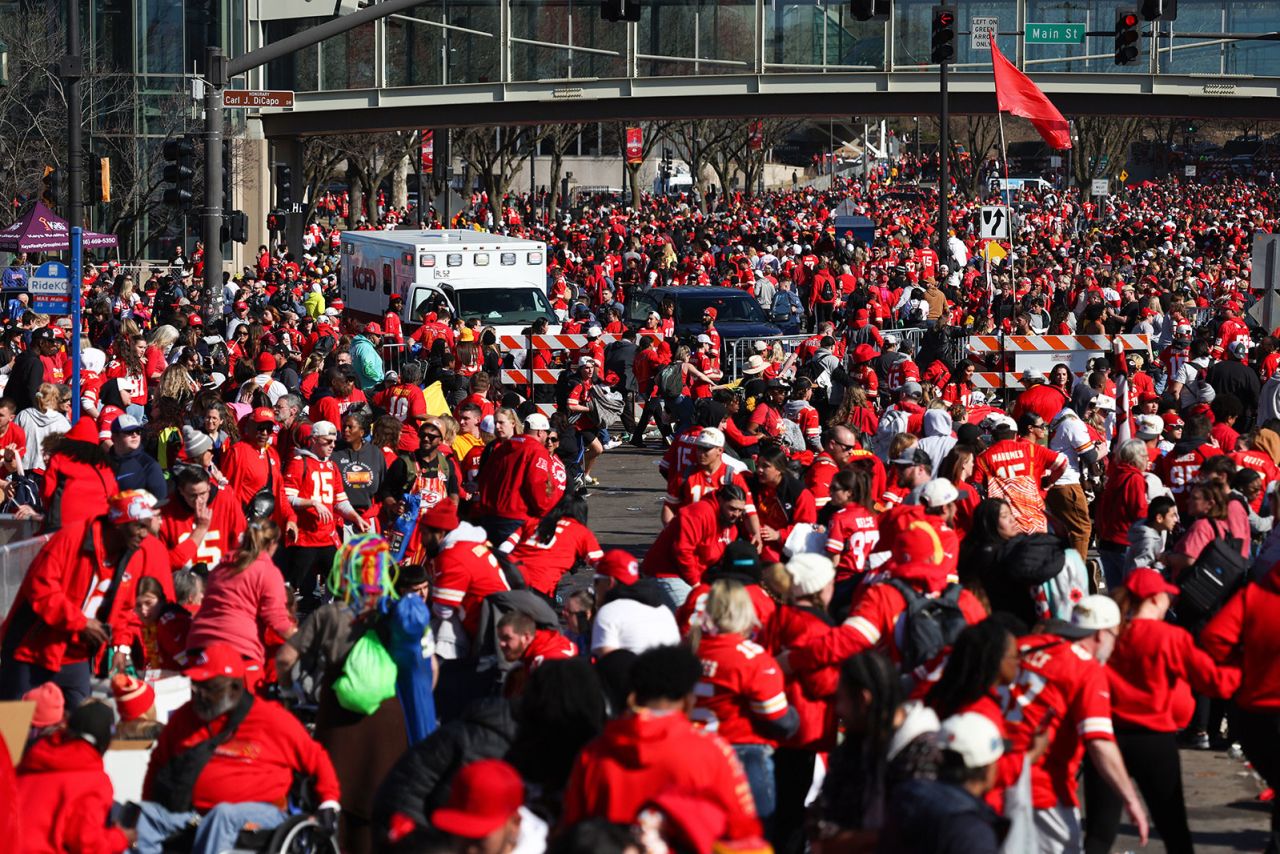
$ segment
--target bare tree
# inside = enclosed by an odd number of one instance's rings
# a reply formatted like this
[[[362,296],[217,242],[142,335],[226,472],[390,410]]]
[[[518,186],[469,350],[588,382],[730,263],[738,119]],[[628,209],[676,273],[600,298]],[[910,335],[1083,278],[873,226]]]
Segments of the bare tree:
[[[502,225],[504,221],[503,199],[509,189],[513,176],[523,162],[529,157],[530,151],[527,141],[536,131],[527,127],[498,127],[494,128],[474,127],[454,131],[452,138],[453,152],[478,176],[487,195],[495,227]]]
[[[1079,116],[1074,119],[1078,135],[1073,158],[1073,171],[1077,186],[1087,188],[1092,177],[1115,177],[1125,166],[1130,145],[1142,127],[1143,119],[1139,117],[1111,116]]]
[[[533,143],[542,142],[549,149],[550,157],[548,208],[548,221],[552,222],[556,220],[559,207],[566,202],[561,197],[561,180],[565,155],[586,126],[581,124],[574,123],[541,126],[538,130],[538,137]]]
[[[159,138],[180,133],[191,101],[177,90],[158,105],[153,98],[147,105],[154,111],[148,120],[151,139],[139,138],[134,125],[142,105],[137,76],[112,68],[104,56],[86,56],[86,73],[81,87],[86,145],[83,197],[90,226],[120,235],[122,256],[132,256],[165,231],[181,213],[162,205]],[[58,64],[66,49],[59,4],[37,4],[0,16],[0,39],[9,47],[9,85],[0,89],[0,191],[16,213],[22,205],[40,196],[46,168],[59,170],[64,197],[69,179],[67,146],[67,93],[58,74]],[[103,205],[91,196],[89,178],[96,165],[90,153],[111,158],[111,203]],[[134,244],[135,226],[146,221],[149,229]]]
[[[706,211],[706,185],[703,174],[706,167],[710,166],[724,185],[721,170],[724,166],[722,149],[734,132],[737,123],[718,120],[696,120],[673,123],[671,130],[671,137],[677,151],[689,167],[696,191],[697,200],[701,210]]]

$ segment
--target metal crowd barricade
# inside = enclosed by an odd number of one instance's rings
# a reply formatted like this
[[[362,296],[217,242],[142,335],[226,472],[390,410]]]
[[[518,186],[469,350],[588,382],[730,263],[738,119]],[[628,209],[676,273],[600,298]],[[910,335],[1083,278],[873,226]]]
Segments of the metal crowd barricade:
[[[29,532],[37,524],[33,522],[16,522],[12,516],[0,516],[0,522],[11,523],[20,526],[12,529],[14,534],[22,533],[26,538],[17,539],[0,546],[0,613],[8,613],[15,599],[28,569],[51,535],[31,536]],[[11,527],[8,524],[0,524],[0,530]]]
[[[813,333],[785,336],[776,336],[765,338],[750,337],[726,340],[723,345],[729,362],[721,368],[726,380],[734,380],[743,376],[742,371],[751,356],[756,353],[755,346],[756,341],[764,341],[768,346],[767,354],[772,352],[774,343],[781,344],[784,357],[796,351],[803,342],[813,338]]]
[[[380,348],[380,354],[383,360],[385,372],[394,372],[398,375],[402,372],[403,366],[406,360],[407,342],[388,342],[382,344]]]

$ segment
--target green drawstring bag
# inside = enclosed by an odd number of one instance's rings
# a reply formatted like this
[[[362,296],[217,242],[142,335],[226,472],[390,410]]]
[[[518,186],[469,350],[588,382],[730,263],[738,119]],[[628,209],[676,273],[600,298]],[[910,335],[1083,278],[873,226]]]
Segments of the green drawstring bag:
[[[358,639],[344,662],[342,673],[333,686],[336,698],[343,708],[365,715],[370,715],[377,711],[381,704],[395,695],[397,667],[375,631],[366,632]]]

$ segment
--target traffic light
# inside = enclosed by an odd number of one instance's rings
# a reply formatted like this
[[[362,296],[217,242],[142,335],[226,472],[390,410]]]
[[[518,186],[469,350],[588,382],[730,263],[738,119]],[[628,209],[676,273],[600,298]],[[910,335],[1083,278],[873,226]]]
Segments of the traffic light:
[[[110,158],[90,153],[88,159],[91,187],[90,203],[109,203],[111,199],[111,175]]]
[[[268,214],[266,222],[267,229],[271,232],[282,232],[287,230],[288,224],[288,213],[280,210],[275,210]]]
[[[606,21],[615,22],[639,22],[641,10],[639,0],[601,0],[601,18]]]
[[[222,203],[220,208],[224,211],[229,211],[234,209],[233,189],[232,142],[224,139],[222,143],[221,180]]]
[[[220,238],[223,243],[230,241],[243,244],[248,242],[248,215],[241,211],[233,210],[225,213],[223,218],[224,222],[220,230]]]
[[[1142,0],[1140,12],[1143,19],[1148,21],[1159,20],[1177,20],[1177,0]]]
[[[1140,38],[1140,19],[1136,9],[1117,9],[1115,28],[1115,52],[1114,61],[1116,65],[1129,65],[1138,58]]]
[[[45,165],[43,173],[42,182],[43,187],[41,195],[42,200],[50,207],[56,208],[60,205],[61,191],[61,173],[58,168]]]
[[[191,140],[185,137],[180,139],[170,139],[165,141],[162,148],[162,153],[167,164],[164,168],[163,175],[164,180],[169,186],[163,192],[163,204],[189,211],[193,203],[193,182],[195,173],[194,146]]]
[[[276,162],[275,168],[276,203],[283,208],[291,208],[293,201],[293,195],[291,179],[291,167],[283,162]]]
[[[889,19],[891,12],[891,0],[851,0],[851,13],[855,20],[866,21],[874,19],[880,20]]]
[[[957,15],[955,7],[947,5],[937,5],[932,7],[932,42],[931,63],[936,64],[942,64],[952,62],[955,58],[956,21]]]

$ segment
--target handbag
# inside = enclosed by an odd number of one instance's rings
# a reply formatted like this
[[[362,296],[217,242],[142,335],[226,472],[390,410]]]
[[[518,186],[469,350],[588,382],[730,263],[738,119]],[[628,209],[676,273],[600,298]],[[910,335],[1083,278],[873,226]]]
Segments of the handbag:
[[[189,812],[192,808],[192,792],[198,777],[212,758],[216,749],[230,739],[247,716],[254,701],[253,694],[246,690],[242,695],[237,705],[231,712],[226,724],[219,733],[172,757],[154,776],[152,788],[156,802],[171,812]]]
[[[1196,561],[1183,575],[1179,582],[1180,591],[1175,610],[1178,624],[1190,630],[1203,626],[1239,588],[1246,577],[1248,565],[1241,553],[1242,543],[1240,538],[1232,537],[1220,530],[1216,521],[1210,520],[1216,536],[1204,547]]]

